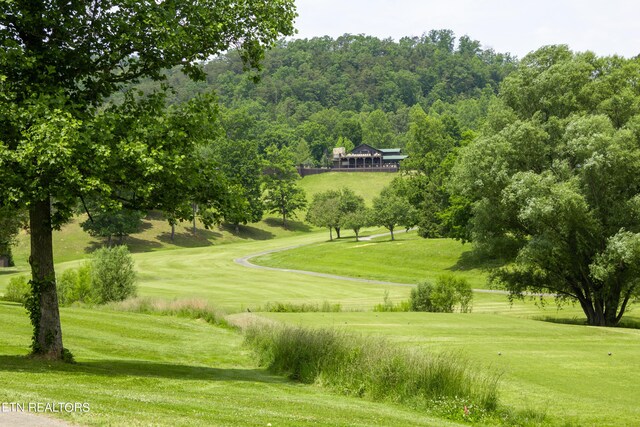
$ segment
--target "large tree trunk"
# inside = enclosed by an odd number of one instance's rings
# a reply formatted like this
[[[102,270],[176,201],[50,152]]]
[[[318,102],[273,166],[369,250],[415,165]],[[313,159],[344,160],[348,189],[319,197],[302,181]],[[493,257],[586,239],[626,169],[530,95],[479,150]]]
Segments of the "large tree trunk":
[[[330,235],[330,241],[334,240],[333,239],[332,232],[332,227],[329,227]]]
[[[29,304],[30,315],[34,330],[32,349],[34,355],[42,356],[49,359],[63,359],[62,335],[56,286],[53,258],[51,218],[51,205],[48,197],[44,200],[35,202],[30,206],[31,255],[29,259],[32,271],[32,278],[31,285],[34,298]]]
[[[335,227],[336,232],[337,236],[337,239],[340,239],[340,227]]]
[[[392,241],[396,240],[394,238],[394,227],[389,227],[391,238]]]
[[[174,242],[175,232],[175,223],[171,223],[171,240],[172,244]]]

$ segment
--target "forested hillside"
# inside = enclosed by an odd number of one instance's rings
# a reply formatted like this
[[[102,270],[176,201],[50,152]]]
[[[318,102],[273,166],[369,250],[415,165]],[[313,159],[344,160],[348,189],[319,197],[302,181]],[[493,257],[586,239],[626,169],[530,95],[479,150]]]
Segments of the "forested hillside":
[[[177,68],[167,71],[168,82],[174,90],[169,99],[170,104],[184,102],[197,94],[213,89],[222,105],[220,117],[228,138],[239,140],[256,140],[262,152],[269,145],[288,146],[294,149],[298,163],[322,164],[333,146],[367,143],[377,147],[405,146],[408,140],[411,107],[417,105],[430,114],[447,114],[456,118],[461,128],[477,129],[499,84],[515,67],[515,59],[508,54],[497,53],[490,49],[481,49],[480,43],[466,36],[457,39],[451,30],[430,31],[421,37],[405,37],[398,41],[361,35],[345,35],[335,39],[328,37],[283,41],[266,54],[261,72],[252,76],[261,78],[258,84],[244,72],[242,60],[237,51],[231,51],[205,63],[206,81],[193,83]],[[156,83],[147,80],[137,86],[146,92],[151,91]]]

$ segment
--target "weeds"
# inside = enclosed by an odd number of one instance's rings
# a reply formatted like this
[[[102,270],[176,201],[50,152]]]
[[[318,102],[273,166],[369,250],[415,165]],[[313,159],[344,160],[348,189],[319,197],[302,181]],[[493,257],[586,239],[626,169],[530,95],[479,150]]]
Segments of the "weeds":
[[[316,312],[341,312],[343,307],[339,304],[332,304],[326,301],[324,301],[321,305],[309,303],[304,303],[300,304],[275,302],[276,303],[268,303],[263,307],[259,307],[254,310],[258,312],[293,313]]]
[[[431,408],[439,401],[456,401],[467,407],[480,408],[484,411],[494,411],[497,406],[497,376],[476,372],[463,360],[452,354],[434,355],[423,351],[398,348],[378,338],[367,339],[332,330],[322,329],[309,329],[288,326],[254,325],[245,331],[246,342],[255,350],[261,364],[275,372],[304,383],[316,383],[335,390],[343,394],[368,398],[372,400],[386,400]]]
[[[160,315],[168,315],[193,319],[202,319],[208,323],[220,326],[228,326],[223,313],[211,305],[208,301],[200,299],[166,300],[141,297],[107,304],[104,308],[120,311]]]

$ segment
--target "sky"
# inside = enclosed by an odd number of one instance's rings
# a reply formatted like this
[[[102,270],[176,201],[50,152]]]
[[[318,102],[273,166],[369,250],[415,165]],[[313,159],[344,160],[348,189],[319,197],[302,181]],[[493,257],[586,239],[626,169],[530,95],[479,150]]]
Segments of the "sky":
[[[398,40],[405,36],[418,36],[433,29],[452,29],[457,37],[465,35],[480,42],[483,48],[493,48],[496,52],[509,53],[520,58],[544,45],[555,44],[567,44],[574,51],[592,51],[599,55],[619,55],[630,57],[640,54],[640,1],[634,0],[444,0],[296,0],[298,15],[296,26],[298,33],[294,38],[309,38],[328,35],[334,38],[346,33],[367,35]]]

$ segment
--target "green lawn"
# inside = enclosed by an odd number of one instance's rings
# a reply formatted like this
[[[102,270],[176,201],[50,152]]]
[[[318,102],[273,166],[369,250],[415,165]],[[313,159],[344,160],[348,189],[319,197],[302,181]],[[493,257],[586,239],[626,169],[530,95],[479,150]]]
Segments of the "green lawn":
[[[382,189],[386,186],[396,177],[400,176],[399,174],[382,172],[378,173],[372,172],[330,172],[326,173],[307,176],[299,181],[300,186],[304,189],[307,195],[307,199],[311,201],[314,194],[332,189],[340,189],[343,187],[348,187],[365,199],[366,203],[370,205],[373,198],[379,195]]]
[[[327,243],[325,231],[310,232],[285,232],[274,239],[237,239],[229,244],[139,253],[134,255],[139,273],[139,295],[166,298],[202,298],[231,313],[258,309],[270,302],[313,303],[340,303],[347,313],[266,314],[271,318],[295,324],[338,327],[365,334],[382,335],[406,345],[461,352],[474,363],[501,372],[501,401],[513,408],[545,412],[561,425],[566,418],[570,425],[632,425],[640,416],[636,403],[640,398],[637,344],[640,330],[593,328],[533,321],[533,316],[583,317],[579,307],[568,307],[558,312],[553,303],[542,309],[531,302],[509,303],[505,295],[475,293],[473,314],[371,313],[387,291],[394,302],[408,299],[411,287],[371,284],[309,276],[293,272],[267,271],[240,266],[233,259],[272,249],[312,244],[262,258],[298,260],[300,266],[285,265],[291,268],[317,269],[356,276],[367,270],[366,277],[409,283],[445,272],[467,276],[474,287],[482,287],[486,276],[468,253],[468,248],[448,239],[424,240],[412,234],[399,236],[396,243],[385,238],[357,243],[350,239]],[[0,302],[0,323],[4,328],[0,340],[0,379],[2,400],[78,399],[86,395],[95,410],[90,417],[75,421],[93,424],[126,424],[130,418],[140,425],[159,424],[171,418],[172,424],[277,425],[308,423],[339,425],[405,425],[430,421],[409,410],[330,395],[319,388],[288,383],[257,368],[241,344],[238,333],[185,319],[74,308],[61,309],[65,342],[81,362],[78,366],[45,365],[16,356],[26,354],[31,332],[23,308]],[[58,272],[78,264],[78,260],[57,264]],[[0,294],[11,275],[0,273]]]
[[[381,336],[407,346],[422,347],[431,351],[450,351],[456,354],[462,354],[471,361],[501,374],[500,399],[503,404],[520,409],[532,409],[546,414],[551,424],[585,426],[634,426],[640,418],[640,407],[637,403],[640,398],[640,353],[638,349],[640,330],[587,327],[571,325],[562,325],[500,315],[478,314],[404,313],[271,313],[264,316],[283,322],[309,327],[328,327],[345,329],[351,332]]]
[[[343,239],[320,243],[293,250],[265,255],[251,260],[256,264],[274,267],[316,271],[326,273],[395,282],[415,284],[422,280],[432,280],[445,272],[467,279],[473,288],[487,288],[487,274],[481,269],[485,264],[478,262],[472,255],[472,247],[451,239],[423,239],[414,232],[397,234],[394,242],[387,236],[368,241],[356,242],[351,236],[353,232],[345,231]]]
[[[152,212],[143,222],[142,230],[126,238],[125,242],[132,253],[153,252],[174,249],[198,247],[205,247],[238,242],[270,240],[276,238],[294,235],[310,231],[311,227],[298,220],[288,221],[289,229],[283,229],[280,218],[268,217],[256,224],[240,225],[238,234],[231,225],[224,225],[208,230],[198,221],[196,235],[193,234],[191,223],[184,222],[177,224],[173,243],[170,238],[171,228],[166,220],[158,213]],[[55,261],[59,263],[87,257],[92,251],[104,245],[105,240],[91,237],[81,229],[80,223],[86,220],[86,215],[81,215],[59,229],[53,232],[54,253]],[[26,270],[28,266],[27,261],[30,248],[29,235],[23,231],[18,237],[17,244],[13,250],[16,265],[22,270]]]
[[[0,336],[0,402],[87,402],[91,406],[89,414],[61,416],[73,422],[85,425],[106,425],[139,426],[155,425],[178,426],[225,426],[340,425],[344,426],[399,425],[453,425],[409,409],[331,394],[319,387],[300,385],[270,374],[256,365],[237,332],[209,325],[203,322],[167,317],[73,308],[62,309],[65,346],[73,350],[78,363],[74,365],[34,361],[24,357],[29,344],[30,326],[23,308],[0,301],[0,322],[3,326]]]

